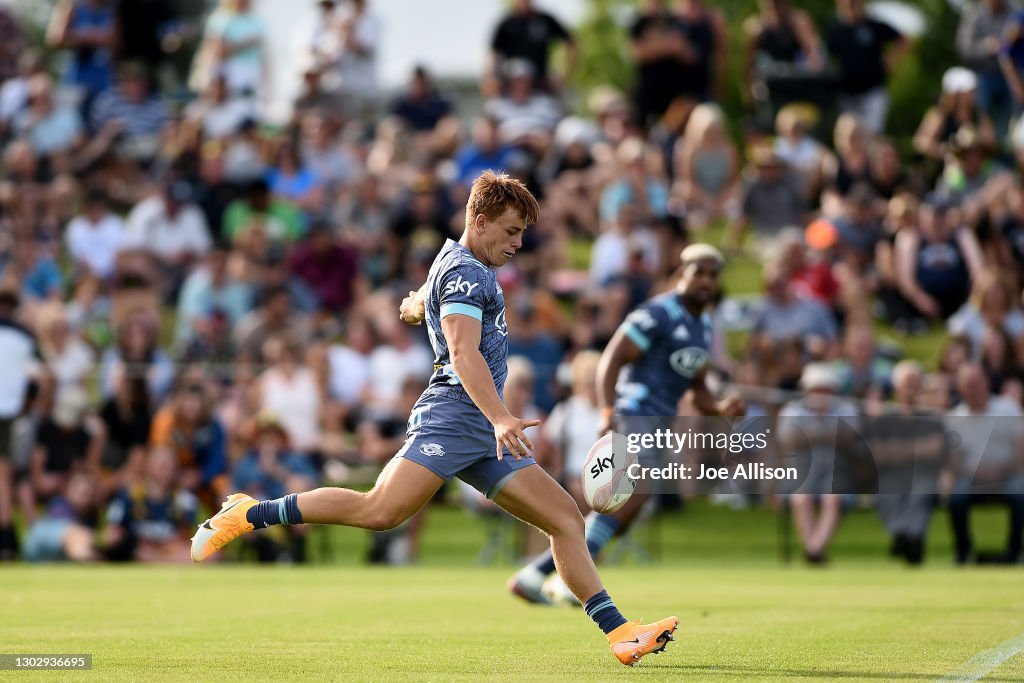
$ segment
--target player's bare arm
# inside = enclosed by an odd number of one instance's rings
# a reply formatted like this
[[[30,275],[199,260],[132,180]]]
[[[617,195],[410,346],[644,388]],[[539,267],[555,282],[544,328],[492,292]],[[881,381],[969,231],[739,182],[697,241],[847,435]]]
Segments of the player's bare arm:
[[[453,368],[462,385],[474,403],[494,427],[498,460],[503,458],[503,448],[507,447],[517,460],[528,455],[534,447],[525,433],[526,428],[540,424],[540,420],[524,420],[510,414],[498,395],[485,360],[479,349],[481,334],[481,323],[473,317],[456,314],[447,316],[441,321],[442,329],[449,346]]]
[[[611,430],[614,412],[615,392],[615,387],[620,370],[625,366],[637,360],[643,352],[627,335],[621,326],[616,332],[601,356],[597,369],[597,388],[598,404],[600,411],[599,434],[602,435]]]

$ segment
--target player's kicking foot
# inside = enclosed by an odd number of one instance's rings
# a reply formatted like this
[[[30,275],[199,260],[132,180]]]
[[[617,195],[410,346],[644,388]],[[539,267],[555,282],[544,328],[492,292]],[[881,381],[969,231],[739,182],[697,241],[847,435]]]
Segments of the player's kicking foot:
[[[621,663],[630,666],[635,666],[644,655],[663,652],[670,641],[674,640],[673,634],[678,625],[678,617],[671,616],[651,624],[640,624],[639,621],[628,622],[620,626],[607,635],[611,650]]]
[[[224,502],[220,511],[200,525],[192,539],[191,550],[191,557],[194,562],[200,562],[208,558],[238,537],[253,530],[253,525],[246,520],[246,512],[259,502],[246,494],[236,493],[229,496]]]
[[[545,576],[532,566],[526,566],[514,575],[508,582],[508,589],[515,595],[532,604],[551,605],[552,603],[543,591]]]

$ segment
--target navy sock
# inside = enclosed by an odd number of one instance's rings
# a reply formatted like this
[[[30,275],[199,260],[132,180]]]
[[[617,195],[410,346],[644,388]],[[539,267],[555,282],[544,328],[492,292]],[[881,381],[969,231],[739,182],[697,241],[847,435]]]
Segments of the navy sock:
[[[616,606],[605,589],[586,600],[584,607],[586,613],[606,635],[627,622]]]
[[[586,543],[592,557],[596,558],[614,536],[620,526],[619,520],[613,516],[593,513],[586,518]]]
[[[247,510],[246,518],[249,523],[253,524],[254,528],[259,529],[278,524],[291,525],[304,523],[297,502],[297,494],[293,493],[281,498],[261,502]]]
[[[539,555],[531,564],[535,568],[543,575],[547,576],[553,573],[556,569],[555,564],[551,550],[549,549]]]

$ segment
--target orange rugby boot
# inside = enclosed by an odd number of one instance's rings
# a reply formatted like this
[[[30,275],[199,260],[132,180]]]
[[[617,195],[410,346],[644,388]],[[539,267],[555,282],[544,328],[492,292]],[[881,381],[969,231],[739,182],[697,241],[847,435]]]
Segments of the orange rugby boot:
[[[674,639],[673,634],[678,626],[678,617],[672,616],[650,624],[642,624],[638,621],[634,621],[623,624],[607,635],[608,641],[613,653],[621,663],[630,666],[636,666],[642,657],[653,652],[659,654],[665,650],[668,643]]]
[[[194,562],[200,562],[208,558],[238,537],[253,530],[253,525],[246,520],[246,512],[259,502],[246,494],[236,493],[229,496],[224,502],[220,511],[200,525],[192,539],[191,550],[191,557]]]

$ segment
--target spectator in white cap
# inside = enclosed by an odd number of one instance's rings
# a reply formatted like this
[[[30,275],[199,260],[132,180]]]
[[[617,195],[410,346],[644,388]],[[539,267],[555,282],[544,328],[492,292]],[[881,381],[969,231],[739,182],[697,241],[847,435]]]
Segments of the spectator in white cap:
[[[777,432],[781,452],[798,467],[799,480],[791,483],[795,487],[788,499],[796,528],[803,546],[805,558],[812,565],[826,564],[828,547],[837,529],[842,509],[842,496],[845,474],[845,450],[855,436],[857,410],[851,402],[836,396],[839,386],[839,376],[831,363],[809,363],[804,369],[799,382],[804,396],[784,405],[780,411]]]
[[[977,97],[978,79],[974,72],[963,67],[953,67],[945,72],[942,79],[942,92],[936,105],[927,111],[913,138],[914,147],[917,152],[933,159],[944,160],[950,149],[950,142],[962,126],[971,126],[976,132],[981,143],[991,150],[996,148],[995,130],[991,120],[978,106]]]

